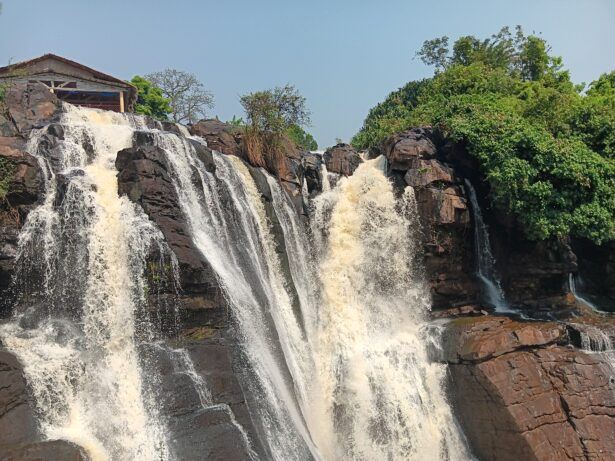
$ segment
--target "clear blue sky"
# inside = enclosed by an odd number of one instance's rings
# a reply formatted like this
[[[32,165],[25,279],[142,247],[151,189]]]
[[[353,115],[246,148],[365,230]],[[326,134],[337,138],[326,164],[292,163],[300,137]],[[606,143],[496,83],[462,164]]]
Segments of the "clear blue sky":
[[[448,34],[452,38],[469,33],[484,38],[505,25],[521,24],[528,31],[542,32],[556,54],[562,55],[576,82],[589,82],[604,72],[615,68],[615,0],[451,0],[443,1],[379,0],[218,0],[214,1],[96,0],[3,0],[3,13],[0,17],[0,64],[34,57],[47,52],[55,53],[123,78],[171,67],[196,73],[216,96],[214,114],[225,120],[242,113],[237,97],[243,93],[289,83],[295,84],[306,97],[312,113],[312,132],[321,146],[331,145],[337,136],[346,141],[359,129],[369,108],[405,82],[429,75],[431,70],[411,58],[425,39]]]

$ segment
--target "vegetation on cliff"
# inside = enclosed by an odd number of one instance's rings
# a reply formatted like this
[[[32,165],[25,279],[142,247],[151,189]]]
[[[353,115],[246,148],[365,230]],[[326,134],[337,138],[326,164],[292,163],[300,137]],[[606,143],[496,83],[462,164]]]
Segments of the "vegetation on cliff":
[[[250,93],[240,97],[240,102],[245,111],[247,121],[244,127],[243,143],[250,162],[255,165],[264,166],[267,162],[265,157],[269,156],[273,159],[285,156],[285,147],[289,140],[299,147],[303,147],[302,144],[311,144],[313,138],[304,131],[302,126],[307,126],[310,122],[310,113],[306,105],[306,100],[293,85],[286,85],[282,87]]]
[[[361,130],[351,141],[358,148],[377,148],[384,139],[393,133],[416,125],[433,125],[445,136],[466,146],[467,150],[480,164],[481,172],[490,186],[492,202],[497,208],[516,215],[530,238],[541,239],[571,235],[587,238],[597,243],[615,239],[615,72],[603,75],[583,92],[584,86],[573,84],[559,57],[551,56],[546,42],[540,37],[527,35],[518,27],[513,35],[507,27],[484,41],[471,36],[459,38],[449,50],[447,36],[427,41],[416,55],[435,70],[433,78],[408,83],[370,111]]]

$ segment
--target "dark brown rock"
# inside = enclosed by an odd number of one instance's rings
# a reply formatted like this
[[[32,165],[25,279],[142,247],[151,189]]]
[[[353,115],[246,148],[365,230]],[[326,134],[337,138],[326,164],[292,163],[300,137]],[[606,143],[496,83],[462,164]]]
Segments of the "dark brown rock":
[[[22,367],[18,360],[11,354],[0,347],[0,453],[2,446],[10,446],[32,442],[38,438],[38,433],[36,421],[31,399],[28,393]]]
[[[445,335],[445,358],[450,362],[450,385],[453,404],[474,453],[481,460],[606,460],[615,457],[615,395],[608,377],[613,373],[604,357],[563,346],[567,342],[566,329],[559,323],[517,322],[502,318],[479,318],[454,320]]]
[[[61,103],[54,94],[49,91],[44,85],[36,83],[37,84],[17,85],[12,85],[7,89],[4,101],[5,111],[0,117],[0,136],[19,136],[26,137],[31,129],[45,125],[55,116],[60,112],[61,107]]]
[[[165,154],[161,148],[145,145],[139,147],[124,149],[118,153],[116,164],[118,172],[118,190],[120,194],[126,195],[134,202],[140,204],[145,212],[156,224],[163,234],[168,245],[175,255],[179,264],[182,290],[186,293],[195,294],[203,294],[222,310],[225,304],[213,271],[193,243],[178,201],[178,197],[167,168]],[[203,157],[212,153],[203,148]]]
[[[347,144],[339,144],[326,150],[323,156],[323,159],[329,172],[349,176],[353,174],[356,169],[362,162],[362,160],[357,151],[351,146]]]
[[[243,157],[241,142],[241,133],[237,128],[215,119],[208,119],[200,121],[189,127],[190,134],[203,138],[207,143],[209,148],[228,155],[233,155]]]
[[[82,448],[70,442],[62,440],[56,440],[52,441],[45,441],[29,444],[25,444],[20,446],[0,448],[0,461],[88,461],[90,458]]]
[[[412,168],[414,169],[418,168],[418,160],[435,158],[437,150],[432,129],[429,127],[420,127],[398,133],[385,140],[382,146],[381,151],[388,161],[390,169],[404,172]]]
[[[0,195],[0,317],[8,315],[8,308],[11,304],[12,296],[8,291],[15,266],[15,258],[17,253],[18,235],[27,215],[42,194],[43,184],[42,173],[35,158],[24,151],[25,141],[17,137],[0,137],[0,183],[6,184],[5,195]]]
[[[477,303],[479,287],[475,277],[472,229],[467,199],[462,185],[464,180],[456,174],[453,168],[442,160],[444,152],[437,149],[436,137],[429,126],[409,130],[392,136],[384,142],[381,150],[388,160],[390,173],[401,187],[413,186],[417,202],[425,252],[425,262],[426,274],[431,287],[432,303],[435,310]]]

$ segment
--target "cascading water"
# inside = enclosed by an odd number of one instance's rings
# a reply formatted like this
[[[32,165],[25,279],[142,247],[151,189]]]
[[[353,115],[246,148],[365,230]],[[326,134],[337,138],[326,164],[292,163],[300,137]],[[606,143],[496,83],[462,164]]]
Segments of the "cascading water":
[[[156,378],[146,375],[147,358],[139,350],[139,341],[150,341],[153,334],[145,313],[146,281],[143,274],[147,255],[153,245],[158,245],[160,254],[164,254],[163,236],[147,218],[141,209],[118,194],[115,161],[117,151],[132,145],[133,133],[140,120],[129,116],[67,106],[59,125],[63,133],[51,151],[46,140],[47,126],[32,134],[28,150],[37,157],[45,175],[46,196],[42,204],[31,212],[20,235],[16,287],[19,293],[19,302],[13,319],[0,327],[1,342],[23,362],[25,376],[35,398],[42,434],[50,439],[67,439],[85,448],[92,460],[164,460],[170,457],[165,426],[159,414],[153,392]],[[44,144],[46,155],[40,154]]]
[[[351,177],[341,179],[336,188],[316,200],[314,233],[325,233],[319,270],[323,293],[316,336],[318,340],[316,354],[322,394],[318,411],[322,418],[318,439],[331,459],[467,459],[468,455],[442,391],[443,367],[430,362],[427,356],[424,324],[424,316],[429,307],[429,296],[414,264],[417,246],[408,212],[415,213],[416,205],[412,188],[407,187],[400,210],[391,187],[381,168],[382,158],[362,163]]]
[[[405,212],[399,209],[391,185],[375,160],[362,164],[352,177],[340,180],[339,186],[320,196],[314,204],[315,247],[310,251],[306,230],[277,181],[262,171],[249,170],[241,160],[214,153],[215,173],[206,170],[192,145],[179,137],[159,137],[158,144],[166,150],[183,212],[188,220],[195,243],[217,273],[236,320],[245,361],[244,385],[250,387],[250,407],[271,458],[278,460],[337,459],[469,459],[469,455],[442,391],[445,367],[429,362],[425,342],[424,315],[429,306],[428,294],[413,265],[416,247]],[[265,176],[273,212],[282,232],[288,268],[285,275],[270,221],[254,175]],[[411,188],[405,193],[407,209],[415,207]]]
[[[477,262],[477,276],[483,285],[485,300],[490,305],[495,308],[496,312],[512,312],[506,301],[495,266],[495,260],[492,253],[489,236],[488,229],[484,222],[481,210],[477,200],[476,193],[470,181],[466,179],[465,182],[466,189],[470,199],[474,222],[474,234],[475,250]]]
[[[442,390],[445,366],[430,362],[426,347],[433,342],[425,318],[430,300],[416,263],[419,249],[413,230],[417,225],[413,190],[409,187],[398,201],[378,159],[364,162],[352,177],[340,179],[313,202],[311,234],[278,181],[261,170],[250,169],[240,160],[213,152],[213,165],[205,165],[188,136],[149,130],[152,139],[167,152],[168,167],[195,244],[214,269],[234,315],[240,343],[242,384],[266,456],[276,460],[358,460],[387,459],[462,460],[471,458]],[[86,448],[93,460],[176,460],[165,418],[158,413],[158,379],[148,349],[167,355],[175,371],[192,381],[203,409],[223,409],[244,439],[249,455],[255,459],[245,432],[236,422],[228,405],[214,403],[203,378],[197,373],[186,351],[161,345],[147,319],[145,265],[152,246],[165,256],[163,237],[138,206],[118,194],[114,162],[117,151],[132,145],[134,130],[146,128],[135,117],[70,107],[60,123],[63,134],[49,157],[39,156],[39,143],[49,150],[45,127],[33,134],[29,147],[44,169],[47,192],[43,203],[30,214],[21,235],[17,283],[23,279],[15,318],[0,327],[1,342],[23,362],[27,381],[34,394],[44,436],[70,440]]]
[[[577,281],[574,274],[570,273],[568,278],[570,294],[571,292],[576,299],[583,304],[587,306],[591,309],[597,312],[601,311],[597,306],[577,291]]]

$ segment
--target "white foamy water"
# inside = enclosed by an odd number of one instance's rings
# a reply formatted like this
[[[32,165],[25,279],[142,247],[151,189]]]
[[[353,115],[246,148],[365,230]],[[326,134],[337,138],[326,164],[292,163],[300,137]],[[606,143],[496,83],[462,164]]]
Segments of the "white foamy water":
[[[267,206],[248,167],[240,160],[214,153],[215,172],[206,169],[190,144],[179,138],[168,137],[157,141],[167,151],[181,205],[196,244],[217,274],[236,319],[245,362],[244,385],[248,387],[248,403],[269,456],[277,460],[297,459],[354,460],[390,459],[461,460],[470,458],[443,392],[444,366],[429,361],[426,348],[425,314],[429,307],[429,296],[423,281],[416,277],[415,256],[419,248],[411,230],[416,224],[416,206],[412,190],[408,188],[400,205],[382,170],[381,160],[365,162],[350,178],[341,179],[336,187],[316,198],[312,215],[314,230],[312,239],[277,181],[261,170],[272,201]],[[281,231],[285,253],[281,253],[273,232],[274,218]],[[283,271],[284,259],[288,265],[288,272]]]
[[[401,203],[396,200],[392,187],[382,171],[383,158],[362,163],[351,177],[342,179],[334,189],[316,200],[315,234],[326,234],[319,267],[323,300],[316,333],[318,338],[315,361],[323,395],[318,400],[322,423],[314,431],[327,459],[412,459],[421,460],[468,459],[468,454],[443,392],[444,366],[430,362],[426,348],[428,341],[424,336],[425,314],[429,308],[429,295],[413,264],[419,247],[412,228],[416,225],[416,206],[412,189],[407,188]]]
[[[118,196],[115,160],[118,151],[132,145],[132,135],[138,120],[118,114],[69,107],[61,120],[65,138],[54,150],[56,159],[44,158],[37,152],[43,129],[34,135],[28,147],[46,171],[46,195],[43,203],[31,213],[20,236],[18,264],[22,275],[31,275],[32,284],[22,287],[20,304],[30,308],[18,312],[14,320],[0,327],[0,336],[4,345],[23,362],[26,379],[34,395],[42,432],[48,439],[69,439],[85,448],[93,460],[163,460],[169,458],[165,428],[156,411],[155,401],[146,382],[138,349],[138,337],[150,336],[148,324],[137,315],[145,305],[145,281],[143,275],[145,259],[151,245],[161,244],[162,236],[138,207],[125,198]],[[57,188],[61,176],[64,183],[63,196],[59,198]]]

